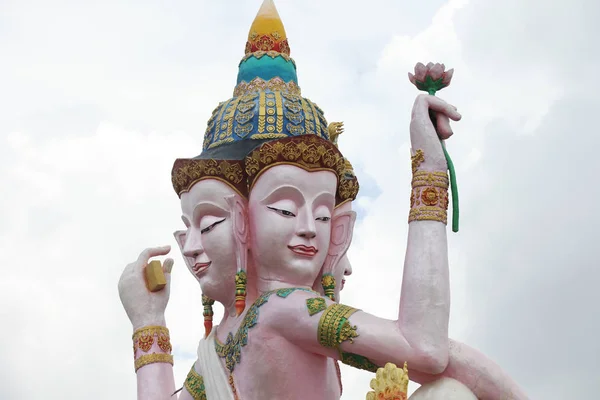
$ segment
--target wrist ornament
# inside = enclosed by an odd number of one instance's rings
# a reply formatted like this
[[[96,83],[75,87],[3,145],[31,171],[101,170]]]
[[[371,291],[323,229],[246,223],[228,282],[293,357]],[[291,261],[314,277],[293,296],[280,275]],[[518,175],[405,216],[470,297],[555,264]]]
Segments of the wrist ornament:
[[[173,356],[171,355],[172,347],[170,341],[169,331],[166,327],[160,326],[146,326],[135,331],[132,337],[133,341],[134,361],[135,371],[146,365],[154,363],[168,363],[173,365]]]
[[[448,194],[449,180],[446,172],[437,172],[416,170],[413,172],[412,185],[412,190],[410,200],[411,209],[410,209],[408,222],[424,220],[438,221],[447,224]]]

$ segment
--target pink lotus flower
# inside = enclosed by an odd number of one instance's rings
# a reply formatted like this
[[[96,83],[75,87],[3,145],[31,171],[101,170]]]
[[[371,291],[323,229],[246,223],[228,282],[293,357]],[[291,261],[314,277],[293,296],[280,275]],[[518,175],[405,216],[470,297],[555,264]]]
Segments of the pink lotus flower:
[[[445,65],[438,63],[434,64],[430,62],[426,66],[420,62],[415,65],[414,70],[416,74],[408,73],[409,79],[419,90],[428,92],[431,95],[435,95],[436,92],[448,86],[451,82],[454,70],[452,69],[445,71]]]

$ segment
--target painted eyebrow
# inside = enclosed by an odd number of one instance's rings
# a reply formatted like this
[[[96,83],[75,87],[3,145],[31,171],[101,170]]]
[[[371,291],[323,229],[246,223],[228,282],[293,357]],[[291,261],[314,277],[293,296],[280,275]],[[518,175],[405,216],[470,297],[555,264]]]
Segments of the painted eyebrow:
[[[288,185],[284,185],[276,188],[272,191],[259,202],[263,204],[271,202],[271,199],[277,195],[280,191],[285,190],[291,190],[294,194],[295,197],[302,199],[304,199],[304,197],[301,191],[297,188],[293,186]]]
[[[215,211],[219,213],[225,214],[229,214],[230,212],[214,203],[210,202],[203,202],[196,205],[193,210],[192,215],[192,220],[197,219],[198,215],[202,210]],[[181,217],[185,225],[191,224],[186,215],[182,215]]]
[[[335,195],[330,192],[326,191],[323,191],[316,196],[314,202],[317,203],[321,201],[329,203],[331,203],[332,207],[335,205],[336,197]]]

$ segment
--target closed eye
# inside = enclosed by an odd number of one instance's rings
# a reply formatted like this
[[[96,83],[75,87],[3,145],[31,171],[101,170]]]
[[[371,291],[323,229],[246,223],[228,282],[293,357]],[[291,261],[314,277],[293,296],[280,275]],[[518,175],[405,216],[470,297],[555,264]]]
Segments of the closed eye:
[[[287,217],[294,217],[297,216],[293,213],[289,211],[281,209],[278,209],[273,207],[267,206],[267,208],[280,214]]]
[[[225,221],[225,218],[221,219],[223,220],[216,221],[216,222],[201,230],[201,234],[207,233],[214,229],[217,225]]]

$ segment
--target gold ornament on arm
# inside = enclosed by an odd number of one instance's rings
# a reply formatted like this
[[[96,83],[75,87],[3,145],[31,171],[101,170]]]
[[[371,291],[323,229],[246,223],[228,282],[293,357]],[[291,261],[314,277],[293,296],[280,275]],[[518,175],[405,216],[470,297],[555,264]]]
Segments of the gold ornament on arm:
[[[376,378],[372,379],[369,386],[374,390],[367,393],[366,400],[407,400],[407,395],[408,383],[409,379],[408,374],[407,364],[405,361],[403,369],[398,368],[394,363],[387,363],[384,368],[379,368],[376,373]]]
[[[328,127],[328,132],[330,140],[337,148],[337,143],[339,135],[341,135],[344,131],[344,123],[342,122],[331,122]]]
[[[423,152],[421,149],[417,149],[419,150],[416,150],[415,154],[411,156],[411,161],[413,175],[416,172],[420,164],[425,161]]]

